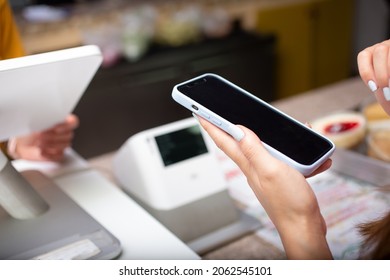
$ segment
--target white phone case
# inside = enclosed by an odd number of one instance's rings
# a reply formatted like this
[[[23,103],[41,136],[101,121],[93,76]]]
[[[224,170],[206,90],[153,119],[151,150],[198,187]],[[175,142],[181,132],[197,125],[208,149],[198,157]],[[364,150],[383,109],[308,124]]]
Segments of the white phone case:
[[[175,101],[191,111],[209,121],[229,134],[239,142],[244,136],[242,131],[236,125],[221,117],[202,105],[180,92],[178,89],[181,85],[187,84],[206,76],[213,76],[219,79],[240,91],[244,94],[248,95],[265,105],[280,113],[290,120],[303,126],[304,125],[286,114],[265,102],[229,81],[215,74],[207,73],[174,86],[172,93],[172,97]],[[320,137],[328,140],[332,145],[331,149],[314,163],[310,165],[304,165],[294,160],[263,142],[262,142],[269,152],[275,157],[291,166],[306,176],[310,175],[312,173],[326,161],[334,152],[335,146],[330,140],[314,131],[311,131]]]

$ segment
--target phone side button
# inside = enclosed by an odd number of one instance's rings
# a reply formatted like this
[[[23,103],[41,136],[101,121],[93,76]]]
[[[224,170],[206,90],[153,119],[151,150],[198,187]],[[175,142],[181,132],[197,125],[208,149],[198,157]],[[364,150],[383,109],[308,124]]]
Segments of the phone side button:
[[[210,119],[210,115],[208,115],[208,114],[203,112],[199,112],[199,113],[203,118]]]
[[[211,117],[211,121],[215,124],[219,126],[223,125],[222,124],[222,122],[216,119],[212,118]]]

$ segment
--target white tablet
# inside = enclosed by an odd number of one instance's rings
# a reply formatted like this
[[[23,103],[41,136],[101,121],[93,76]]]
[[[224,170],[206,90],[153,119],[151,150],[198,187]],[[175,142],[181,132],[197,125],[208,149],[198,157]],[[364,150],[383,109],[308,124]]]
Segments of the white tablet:
[[[84,46],[38,54],[0,61],[0,142],[12,136],[18,136],[46,129],[64,120],[68,114],[72,112],[94,76],[102,61],[102,56],[98,47],[93,45]]]

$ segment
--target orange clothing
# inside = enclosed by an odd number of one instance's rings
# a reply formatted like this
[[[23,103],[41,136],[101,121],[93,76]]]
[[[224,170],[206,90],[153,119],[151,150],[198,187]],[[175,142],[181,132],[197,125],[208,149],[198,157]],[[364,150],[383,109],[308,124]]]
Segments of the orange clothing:
[[[13,17],[12,12],[7,0],[0,0],[0,59],[6,59],[18,57],[25,55],[21,39],[19,35],[17,27]]]

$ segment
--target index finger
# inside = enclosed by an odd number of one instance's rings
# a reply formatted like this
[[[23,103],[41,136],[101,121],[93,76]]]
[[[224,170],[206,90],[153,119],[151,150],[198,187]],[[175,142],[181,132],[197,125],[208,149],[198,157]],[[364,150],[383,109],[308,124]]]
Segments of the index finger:
[[[369,47],[360,52],[359,53],[357,58],[358,66],[359,73],[363,81],[369,86],[372,91],[376,91],[374,90],[378,89],[374,86],[376,85],[374,69],[372,55],[372,51],[373,47]],[[374,84],[370,83],[372,80]]]
[[[219,148],[239,166],[242,171],[246,176],[250,175],[252,168],[265,171],[264,174],[269,174],[268,169],[272,169],[280,165],[279,161],[271,156],[255,133],[243,126],[237,125],[237,127],[244,131],[244,136],[241,141],[237,141],[231,136],[208,121],[201,118],[198,118],[202,126],[214,141]],[[278,164],[270,164],[273,162]]]
[[[360,75],[364,82],[370,87],[372,91],[375,91],[374,85],[376,85],[380,88],[384,88],[389,86],[390,62],[390,55],[389,51],[390,45],[390,40],[386,40],[382,42],[374,45],[365,49],[359,53],[358,58],[358,66]]]
[[[69,115],[68,115],[66,119],[61,123],[58,124],[53,127],[45,131],[47,132],[51,132],[61,134],[71,132],[76,129],[79,125],[79,120],[77,116],[73,114]]]
[[[221,129],[217,127],[213,124],[206,120],[201,117],[194,115],[200,124],[212,139],[219,149],[220,149],[229,157],[235,162],[239,165],[244,163],[244,156],[241,152],[237,141],[231,136]]]

